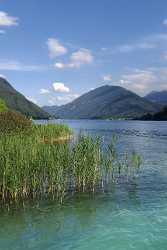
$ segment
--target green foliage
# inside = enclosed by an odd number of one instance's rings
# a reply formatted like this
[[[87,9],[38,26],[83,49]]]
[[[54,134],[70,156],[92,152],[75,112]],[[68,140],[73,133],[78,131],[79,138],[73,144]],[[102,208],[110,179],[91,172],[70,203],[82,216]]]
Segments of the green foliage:
[[[7,106],[6,105],[4,100],[0,99],[0,112],[3,112],[8,110]]]
[[[76,145],[73,147],[71,155],[72,159],[73,167],[72,172],[73,174],[73,178],[76,184],[75,185],[77,190],[83,190],[83,191],[87,189],[94,190],[95,186],[100,180],[102,177],[102,173],[101,168],[103,164],[102,161],[101,142],[99,138],[96,138],[94,141],[91,137],[87,136],[80,136]]]
[[[60,140],[64,141],[65,139],[69,139],[70,135],[72,134],[72,130],[66,125],[62,124],[49,124],[45,125],[33,125],[33,132],[36,136],[40,137],[41,141],[45,143],[53,143],[58,141],[56,140],[62,141]]]
[[[109,148],[105,153],[102,149],[102,144],[99,138],[92,139],[90,136],[79,136],[78,140],[74,143],[42,143],[41,138],[43,135],[42,126],[34,128],[39,131],[30,135],[26,135],[22,133],[18,135],[6,136],[0,136],[0,200],[4,201],[4,202],[13,200],[16,201],[20,199],[43,197],[50,196],[54,199],[59,199],[61,202],[65,194],[70,190],[83,192],[85,191],[94,192],[96,188],[103,188],[105,182],[111,179],[115,180],[116,176],[112,175],[117,172],[117,177],[125,166],[118,161],[113,144],[109,146]],[[132,160],[131,163],[128,167],[128,169],[134,169]],[[44,129],[47,129],[47,125]]]
[[[17,112],[13,111],[7,111],[5,112],[1,112],[0,115],[0,133],[1,135],[8,134],[14,134],[22,132],[28,132],[32,127],[32,122],[24,116],[21,114]]]

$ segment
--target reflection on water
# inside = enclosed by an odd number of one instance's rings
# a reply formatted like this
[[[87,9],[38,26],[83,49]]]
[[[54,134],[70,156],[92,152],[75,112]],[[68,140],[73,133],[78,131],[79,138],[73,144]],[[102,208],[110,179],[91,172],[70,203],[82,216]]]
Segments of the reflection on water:
[[[113,121],[97,121],[82,120],[78,121],[64,121],[74,129],[75,133],[79,133],[81,130],[94,136],[99,135],[102,137],[105,144],[109,143],[111,138],[112,134],[117,134],[119,139],[117,147],[120,152],[124,152],[126,148],[128,152],[136,151],[142,155],[143,161],[140,171],[137,177],[131,180],[129,183],[121,182],[115,186],[112,184],[107,186],[105,192],[92,194],[77,194],[71,197],[67,197],[65,201],[62,205],[52,201],[37,201],[31,204],[30,202],[16,209],[13,209],[8,212],[3,210],[0,214],[0,249],[5,250],[23,250],[28,249],[41,250],[45,249],[52,250],[106,250],[110,249],[123,250],[136,249],[134,250],[148,249],[165,250],[167,245],[167,159],[167,122]]]

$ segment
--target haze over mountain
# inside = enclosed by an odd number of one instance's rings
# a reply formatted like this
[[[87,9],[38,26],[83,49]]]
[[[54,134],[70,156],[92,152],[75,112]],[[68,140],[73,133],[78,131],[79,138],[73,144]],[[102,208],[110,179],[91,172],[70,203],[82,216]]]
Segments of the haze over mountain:
[[[144,97],[148,100],[156,103],[158,103],[163,105],[167,105],[167,90],[162,90],[164,91],[153,91]]]
[[[49,114],[43,110],[35,104],[28,100],[21,94],[13,88],[7,80],[1,77],[0,78],[0,98],[2,98],[5,102],[8,107],[9,108],[18,111],[27,116],[32,117],[35,119],[44,119],[49,118]]]
[[[56,117],[70,119],[93,119],[97,118],[101,119],[112,118],[118,118],[120,117],[125,118],[129,118],[138,117],[147,113],[153,113],[159,110],[159,106],[147,100],[128,90],[118,86],[112,86],[106,85],[95,89],[81,96],[70,103],[60,106],[46,106],[42,108],[52,115],[55,115]]]

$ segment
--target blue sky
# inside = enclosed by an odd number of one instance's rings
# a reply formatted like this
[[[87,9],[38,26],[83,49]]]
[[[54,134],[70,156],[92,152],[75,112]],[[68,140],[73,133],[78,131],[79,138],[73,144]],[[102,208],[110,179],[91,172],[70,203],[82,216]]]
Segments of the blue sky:
[[[70,101],[85,92],[104,84],[119,85],[134,91],[142,96],[153,90],[167,89],[167,0],[95,0],[50,0],[46,1],[38,0],[0,0],[0,74],[4,76],[12,83],[15,88],[21,92],[27,97],[40,105],[59,105]]]

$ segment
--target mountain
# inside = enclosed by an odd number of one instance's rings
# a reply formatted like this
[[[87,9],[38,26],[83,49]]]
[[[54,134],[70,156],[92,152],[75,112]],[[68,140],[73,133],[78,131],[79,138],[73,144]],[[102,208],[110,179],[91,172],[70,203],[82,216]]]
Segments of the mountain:
[[[5,102],[9,109],[12,109],[18,111],[23,114],[27,116],[31,117],[35,119],[45,119],[49,118],[49,114],[33,103],[28,100],[21,94],[13,88],[7,80],[1,77],[0,78],[0,98],[5,101]]]
[[[95,89],[81,96],[70,103],[60,106],[54,106],[50,107],[46,106],[42,108],[49,113],[56,116],[60,118],[71,119],[93,119],[97,118],[101,119],[112,118],[129,118],[138,117],[145,114],[149,112],[151,113],[159,111],[159,106],[139,96],[128,90],[118,86],[110,86],[106,85]]]
[[[149,113],[141,117],[140,116],[140,120],[144,120],[159,121],[167,121],[167,107],[165,106],[162,110],[154,114],[151,114]]]
[[[66,105],[58,106],[54,105],[52,106],[43,106],[42,109],[46,112],[50,114],[52,116],[56,117],[56,112],[57,114],[59,110],[64,106]]]
[[[154,91],[145,96],[146,99],[150,101],[164,105],[167,105],[167,90],[162,90],[164,91]]]

